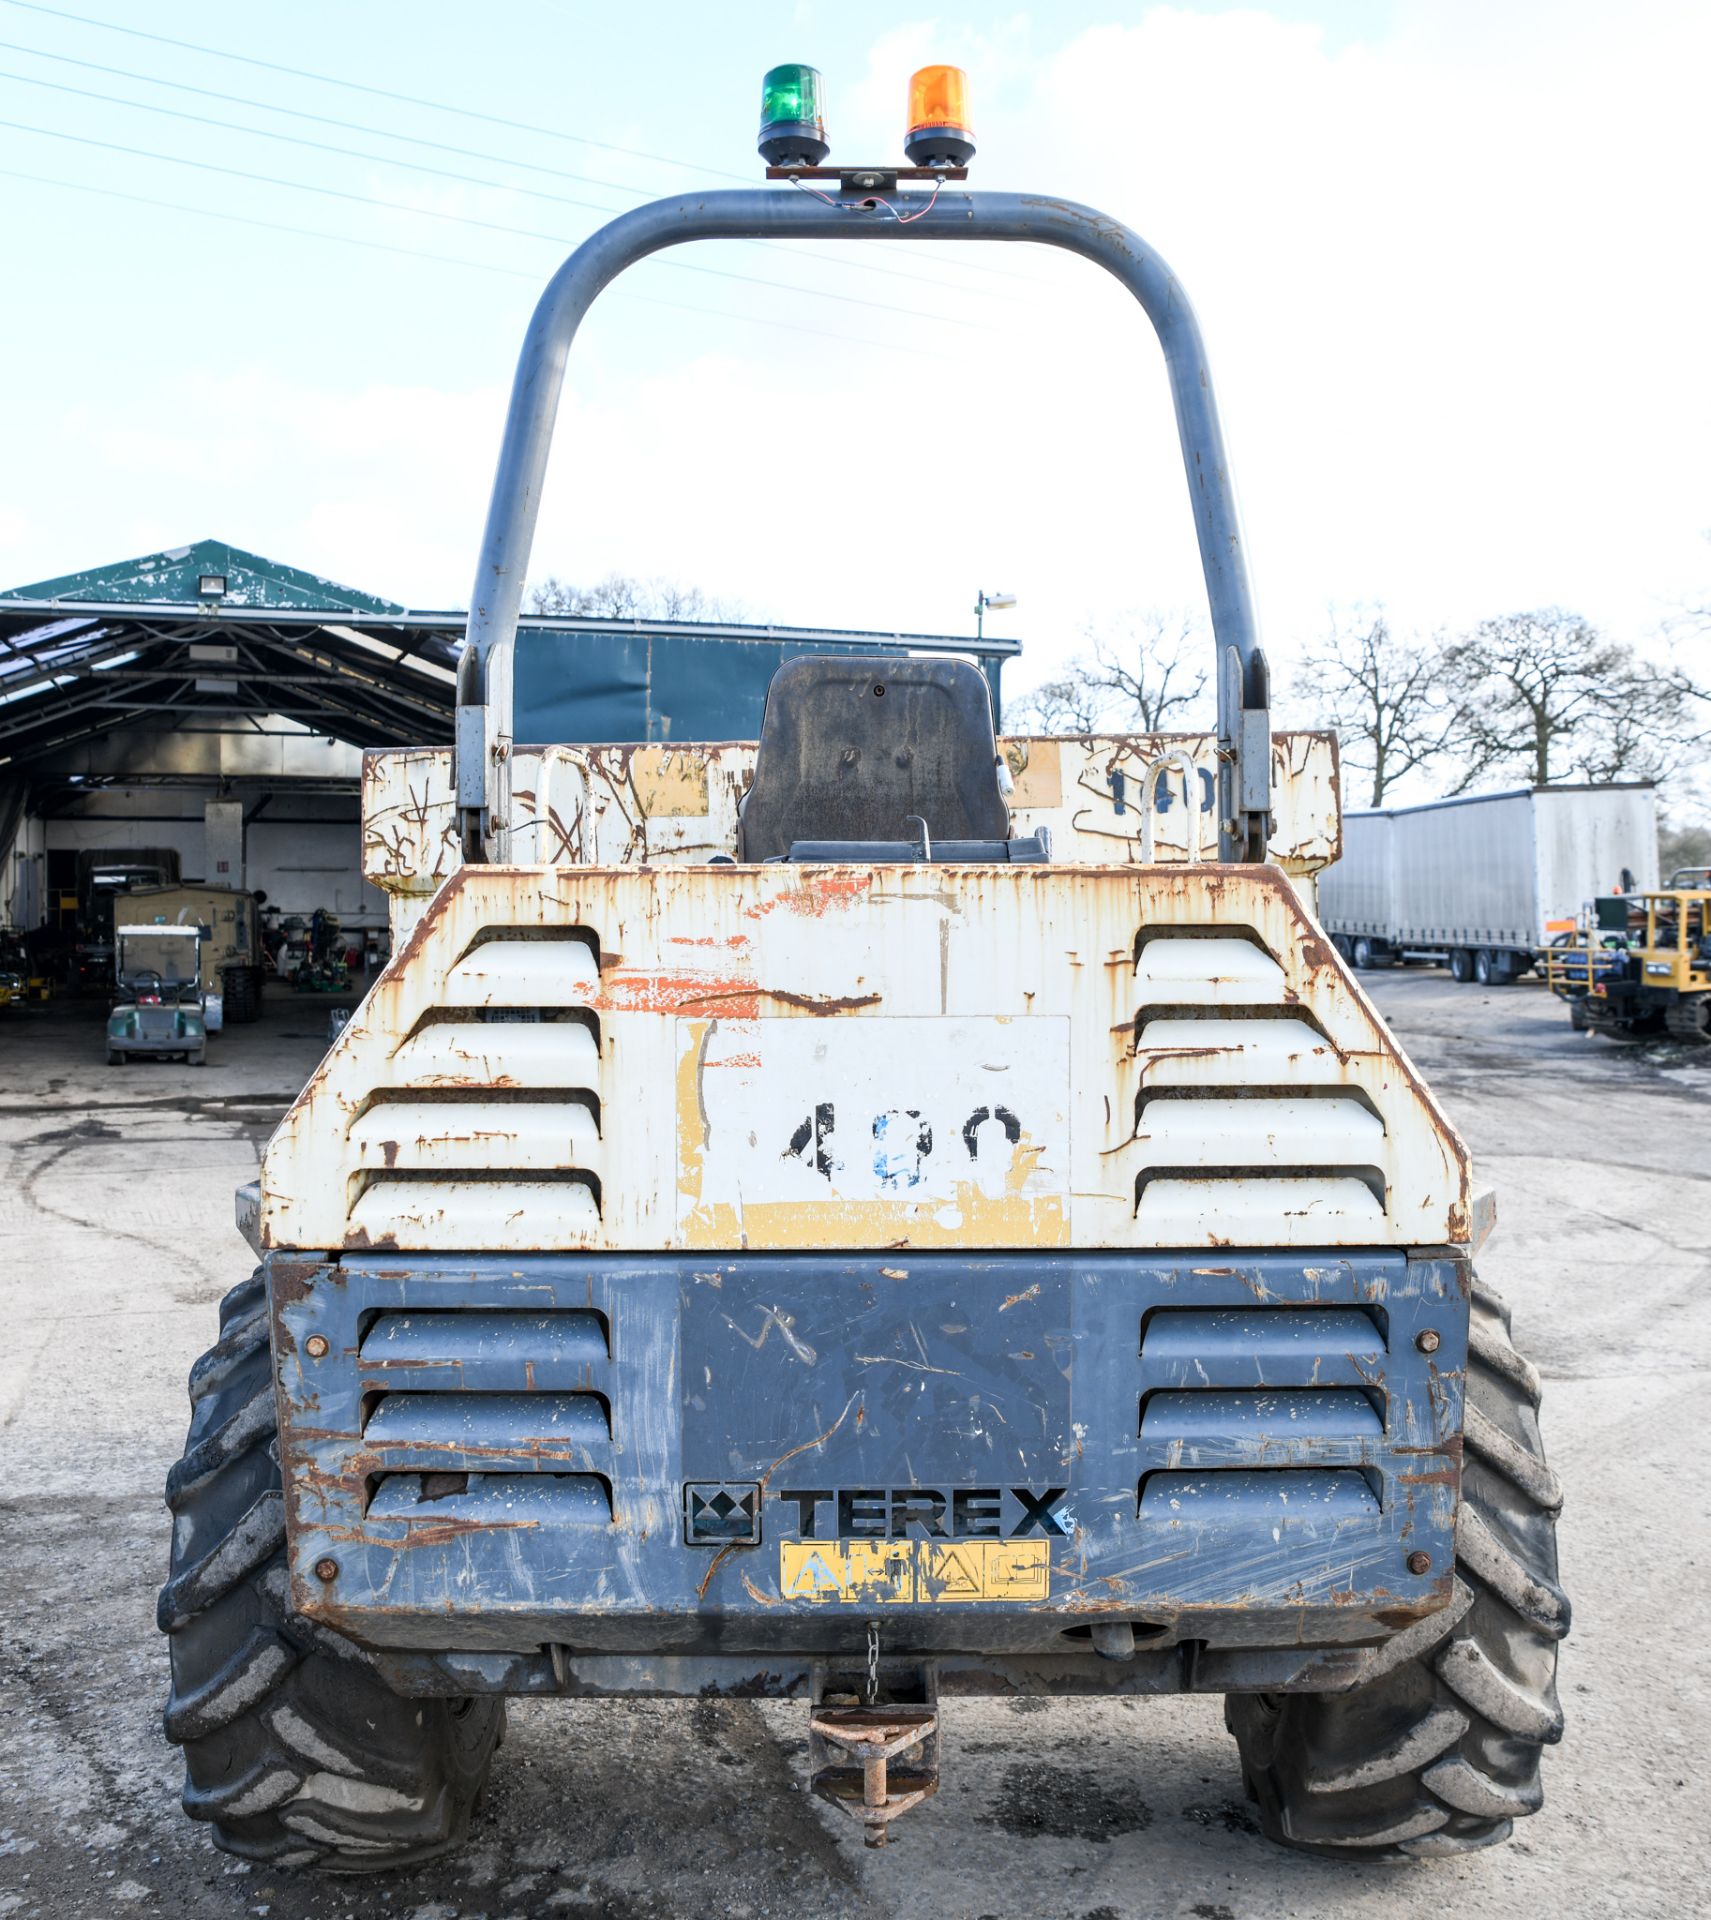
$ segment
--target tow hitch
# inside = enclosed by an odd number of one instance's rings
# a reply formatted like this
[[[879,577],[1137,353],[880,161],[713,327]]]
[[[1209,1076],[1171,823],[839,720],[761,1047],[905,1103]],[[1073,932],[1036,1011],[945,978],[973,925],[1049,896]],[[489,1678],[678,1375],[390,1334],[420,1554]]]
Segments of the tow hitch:
[[[862,1824],[866,1847],[888,1845],[891,1823],[935,1794],[939,1784],[939,1722],[936,1675],[932,1666],[901,1666],[880,1670],[878,1628],[869,1626],[865,1676],[815,1666],[810,1714],[811,1790]]]

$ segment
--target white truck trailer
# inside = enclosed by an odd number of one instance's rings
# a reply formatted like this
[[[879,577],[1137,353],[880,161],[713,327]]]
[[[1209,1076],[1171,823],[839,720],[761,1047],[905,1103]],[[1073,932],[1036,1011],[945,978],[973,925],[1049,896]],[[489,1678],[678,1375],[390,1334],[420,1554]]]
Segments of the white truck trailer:
[[[1572,931],[1584,903],[1594,896],[1656,887],[1658,868],[1655,792],[1649,782],[1522,789],[1344,815],[1343,855],[1319,879],[1321,921],[1344,956],[1363,969],[1413,961],[1447,965],[1456,980],[1505,985],[1527,974],[1554,938]]]

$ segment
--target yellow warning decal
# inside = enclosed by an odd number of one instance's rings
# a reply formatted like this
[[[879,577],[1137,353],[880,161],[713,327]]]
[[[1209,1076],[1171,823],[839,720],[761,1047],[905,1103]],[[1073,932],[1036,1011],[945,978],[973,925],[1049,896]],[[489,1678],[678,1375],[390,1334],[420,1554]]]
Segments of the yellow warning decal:
[[[1049,1594],[1049,1556],[1047,1540],[942,1542],[929,1540],[857,1541],[786,1541],[780,1545],[780,1593],[785,1600],[879,1604],[1045,1600]]]

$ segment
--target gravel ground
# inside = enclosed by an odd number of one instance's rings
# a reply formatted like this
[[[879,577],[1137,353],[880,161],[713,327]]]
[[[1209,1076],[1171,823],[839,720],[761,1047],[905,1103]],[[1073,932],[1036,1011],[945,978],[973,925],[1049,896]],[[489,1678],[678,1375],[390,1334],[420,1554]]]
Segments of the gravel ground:
[[[1239,1920],[1268,1916],[1665,1915],[1711,1913],[1703,1851],[1711,1815],[1703,1758],[1711,1731],[1711,1523],[1698,1443],[1711,1347],[1711,1056],[1576,1037],[1542,988],[1458,989],[1437,973],[1371,975],[1377,998],[1499,1188],[1503,1223],[1482,1270],[1516,1308],[1516,1334],[1547,1377],[1546,1438],[1567,1491],[1562,1564],[1577,1616],[1562,1656],[1568,1738],[1546,1761],[1547,1807],[1506,1847],[1447,1863],[1367,1870],[1275,1850],[1257,1836],[1217,1701],[951,1703],[944,1791],[876,1855],[801,1791],[805,1712],[792,1704],[520,1704],[470,1849],[452,1861],[411,1875],[321,1883],[233,1864],[178,1812],[179,1759],[158,1736],[166,1659],[151,1618],[167,1538],[159,1488],[183,1435],[185,1370],[210,1339],[216,1300],[251,1264],[231,1222],[231,1193],[324,1045],[325,1004],[278,1003],[261,1025],[217,1038],[204,1071],[162,1064],[108,1071],[94,1014],[68,1007],[0,1014],[0,1893],[0,1916],[396,1916],[398,1920],[501,1920],[501,1916],[888,1916]]]

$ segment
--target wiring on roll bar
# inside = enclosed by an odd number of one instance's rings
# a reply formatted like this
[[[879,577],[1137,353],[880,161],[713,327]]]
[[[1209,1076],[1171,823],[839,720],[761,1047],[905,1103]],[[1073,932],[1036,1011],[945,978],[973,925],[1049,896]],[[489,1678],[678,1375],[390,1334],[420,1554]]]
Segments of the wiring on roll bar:
[[[790,183],[800,191],[808,193],[828,206],[849,211],[861,210],[873,207],[883,207],[901,225],[911,224],[931,212],[939,196],[942,182],[935,180],[931,194],[924,205],[907,214],[903,213],[882,195],[875,193],[866,194],[859,200],[842,200],[826,194],[796,178]]]

